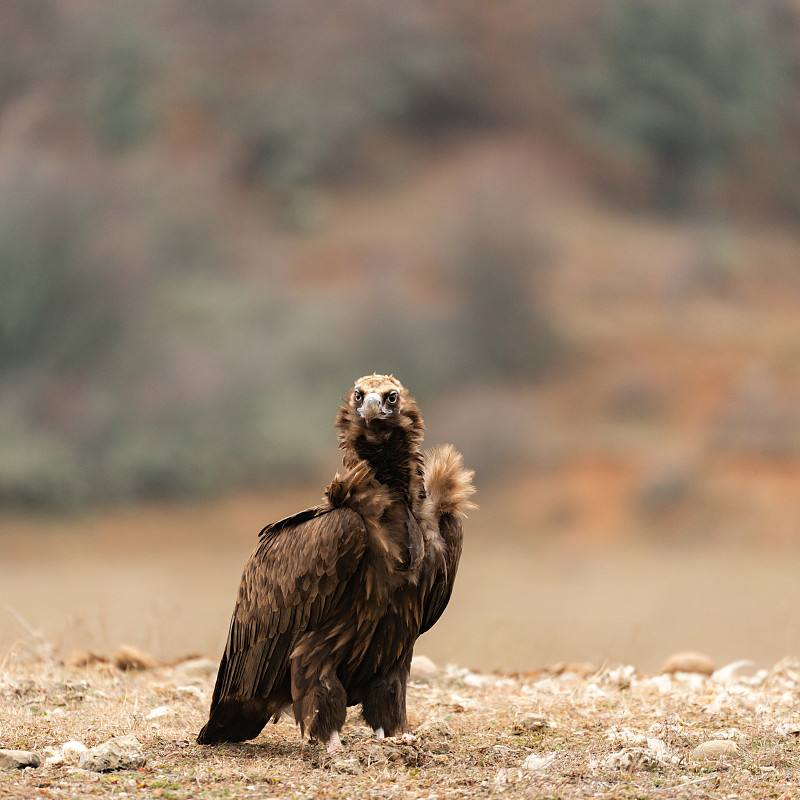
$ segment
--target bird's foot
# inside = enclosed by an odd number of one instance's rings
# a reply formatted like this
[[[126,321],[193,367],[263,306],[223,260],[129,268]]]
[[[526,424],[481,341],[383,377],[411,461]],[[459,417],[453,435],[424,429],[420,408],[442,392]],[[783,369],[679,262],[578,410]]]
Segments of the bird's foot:
[[[384,739],[385,737],[384,731],[383,727],[379,727],[374,729],[374,734],[376,739]]]
[[[327,747],[327,751],[330,755],[338,752],[342,750],[343,748],[338,731],[334,730],[330,737],[329,742]]]

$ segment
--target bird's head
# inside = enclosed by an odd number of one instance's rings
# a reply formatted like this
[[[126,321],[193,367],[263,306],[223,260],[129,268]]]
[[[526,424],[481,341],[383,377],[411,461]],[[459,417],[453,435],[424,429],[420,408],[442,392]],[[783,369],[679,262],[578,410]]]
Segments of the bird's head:
[[[415,401],[409,394],[407,389],[392,375],[373,374],[357,379],[345,397],[336,422],[342,444],[346,446],[354,437],[365,436],[368,440],[376,442],[387,439],[399,428],[415,434],[421,439],[423,422]]]

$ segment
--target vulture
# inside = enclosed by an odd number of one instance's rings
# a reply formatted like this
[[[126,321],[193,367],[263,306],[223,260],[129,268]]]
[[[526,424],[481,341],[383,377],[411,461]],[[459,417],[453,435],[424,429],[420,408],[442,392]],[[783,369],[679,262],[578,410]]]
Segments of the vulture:
[[[343,457],[343,474],[336,473],[321,503],[265,527],[244,569],[212,699],[209,718],[197,737],[200,744],[242,741],[256,737],[270,719],[276,722],[290,705],[301,731],[334,752],[342,748],[340,736],[348,706],[360,705],[363,718],[378,738],[400,734],[407,728],[406,691],[415,640],[437,622],[450,598],[462,548],[462,516],[473,505],[472,471],[464,468],[462,456],[449,444],[421,452],[424,424],[415,401],[395,376],[374,374],[358,379],[343,400],[335,421]]]

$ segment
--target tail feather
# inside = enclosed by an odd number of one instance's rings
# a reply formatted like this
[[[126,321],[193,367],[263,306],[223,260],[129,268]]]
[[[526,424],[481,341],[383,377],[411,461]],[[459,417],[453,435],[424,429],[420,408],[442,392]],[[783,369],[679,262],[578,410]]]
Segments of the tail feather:
[[[266,701],[260,698],[244,700],[226,698],[215,707],[210,716],[209,720],[199,733],[197,740],[199,744],[211,744],[221,742],[239,742],[255,738],[266,724],[269,718]]]
[[[476,490],[472,483],[474,471],[466,469],[463,464],[463,456],[450,443],[433,448],[425,453],[423,473],[426,494],[434,513],[438,516],[450,512],[464,515],[467,510],[478,507],[470,500]]]

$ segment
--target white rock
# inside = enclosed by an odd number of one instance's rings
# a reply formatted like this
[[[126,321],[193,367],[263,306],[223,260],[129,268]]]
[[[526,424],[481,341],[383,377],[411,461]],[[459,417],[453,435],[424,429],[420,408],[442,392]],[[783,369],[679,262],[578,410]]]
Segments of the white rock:
[[[454,692],[449,692],[448,699],[453,708],[461,711],[468,710],[474,710],[480,707],[478,703],[464,695]]]
[[[536,754],[529,755],[523,762],[522,766],[526,771],[535,772],[539,772],[545,770],[551,764],[555,757],[555,753],[552,753],[546,756],[540,756]]]
[[[756,671],[753,675],[745,676],[740,676],[740,682],[755,687],[760,687],[764,685],[769,676],[769,672],[763,668]]]
[[[678,763],[680,759],[676,756],[672,756],[662,740],[654,738],[645,738],[645,746],[626,747],[609,755],[601,763],[604,768],[628,772],[632,772],[639,769],[657,769],[669,764]]]
[[[60,746],[47,748],[45,752],[50,756],[46,760],[46,764],[55,765],[68,764],[77,765],[82,754],[89,749],[82,742],[76,741],[70,741]]]
[[[419,725],[415,731],[417,737],[428,739],[452,738],[455,733],[445,720],[438,718],[431,718]]]
[[[181,676],[188,681],[189,678],[210,678],[215,676],[218,670],[219,663],[203,657],[198,657],[181,662],[174,667],[173,672]]]
[[[599,677],[603,682],[607,682],[622,690],[630,687],[635,677],[636,671],[634,666],[630,665],[621,665],[621,666],[611,669],[606,672],[601,674]]]
[[[711,678],[716,682],[728,684],[736,682],[739,678],[738,673],[747,668],[753,668],[754,662],[747,660],[740,660],[731,663],[714,671]]]
[[[653,737],[648,737],[646,749],[652,762],[659,765],[676,764],[680,762],[680,757],[671,754],[667,746],[663,740]]]
[[[631,772],[641,767],[643,763],[645,752],[644,748],[625,748],[610,754],[602,760],[601,764],[606,769]]]
[[[540,694],[544,694],[555,695],[563,693],[562,687],[560,686],[559,682],[551,677],[545,677],[535,682],[534,687],[535,693]]]
[[[169,708],[165,706],[160,706],[150,711],[147,715],[145,720],[152,720],[160,718],[168,715],[171,713]]]
[[[140,671],[153,669],[159,666],[159,662],[157,661],[149,654],[132,645],[124,644],[120,644],[116,652],[114,658],[114,662],[118,669],[125,671]]]
[[[521,769],[505,768],[501,768],[496,774],[493,780],[493,783],[498,786],[504,786],[517,783],[522,780],[523,774]]]
[[[800,684],[800,660],[796,657],[785,657],[774,666],[773,671],[773,675],[783,677],[793,684]]]
[[[691,673],[698,673],[704,675],[711,675],[714,671],[714,665],[712,660],[706,655],[702,653],[689,651],[672,654],[662,665],[661,672],[668,674],[674,674],[678,672]]]
[[[800,722],[794,721],[796,722],[789,722],[778,724],[775,728],[775,732],[778,737],[782,739],[796,738],[796,739],[800,740]]]
[[[179,686],[175,688],[174,693],[178,698],[185,699],[190,699],[205,703],[206,698],[202,691],[197,686],[191,685],[187,685],[183,686]]]
[[[41,766],[41,758],[37,753],[30,751],[16,750],[0,749],[0,768],[9,769],[15,768],[20,769],[27,767],[31,767],[35,768]]]
[[[138,769],[146,764],[146,759],[142,746],[133,735],[116,737],[88,750],[81,755],[78,764],[81,769],[97,772],[103,772],[121,769]]]
[[[429,683],[435,681],[438,677],[440,672],[439,668],[431,659],[424,655],[417,655],[412,658],[410,669],[410,680],[419,683]]]
[[[472,688],[481,688],[493,682],[492,676],[481,675],[468,671],[462,678],[464,684]]]
[[[651,676],[641,681],[642,687],[646,689],[652,689],[662,694],[668,694],[672,693],[674,689],[672,675],[668,674],[663,674],[655,676]]]
[[[584,690],[584,696],[586,699],[599,700],[604,700],[608,698],[608,693],[595,684],[587,684]]]
[[[647,737],[628,728],[624,727],[620,729],[616,727],[608,730],[605,736],[606,740],[612,744],[629,746],[636,746],[641,747],[646,745],[647,741]]]
[[[76,764],[81,760],[81,756],[89,749],[83,742],[71,741],[73,742],[65,742],[61,746],[61,754],[66,762],[69,764]]]
[[[721,739],[719,740],[709,740],[697,746],[690,754],[692,758],[699,760],[719,760],[727,756],[735,756],[740,752],[735,742],[729,739]]]
[[[361,773],[361,765],[359,759],[351,756],[352,757],[344,757],[334,758],[330,764],[332,771],[343,774],[357,775]]]
[[[796,708],[796,700],[794,692],[784,692],[774,701],[776,706],[781,707]]]

